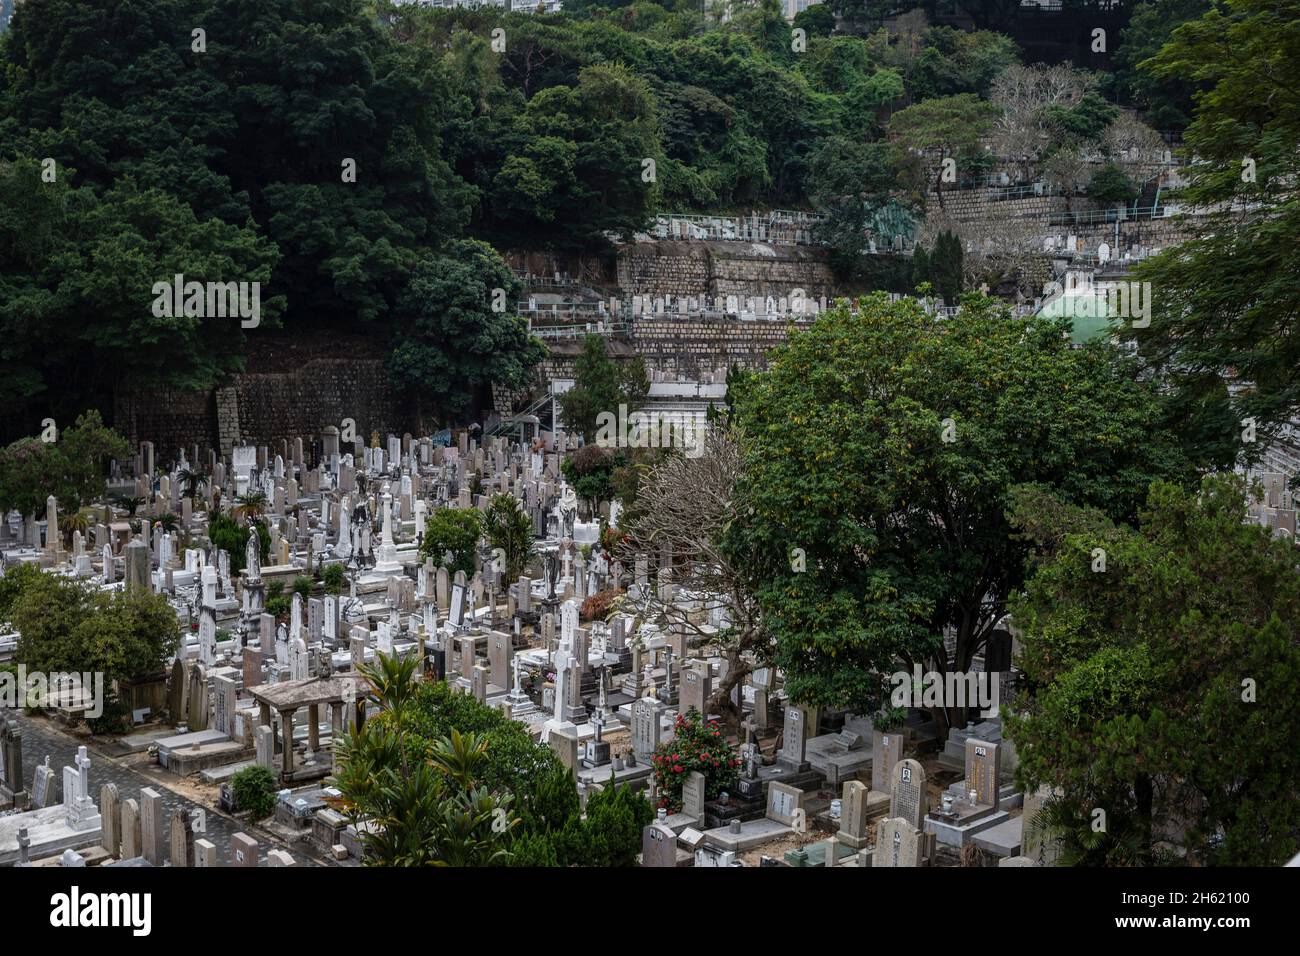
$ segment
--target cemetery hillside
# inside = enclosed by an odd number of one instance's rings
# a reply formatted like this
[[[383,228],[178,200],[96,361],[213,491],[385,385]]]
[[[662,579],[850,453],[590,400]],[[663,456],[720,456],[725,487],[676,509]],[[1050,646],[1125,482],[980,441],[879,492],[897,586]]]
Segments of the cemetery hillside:
[[[385,874],[419,867],[444,905],[457,867],[467,913],[485,913],[473,872],[546,892],[528,870],[617,867],[662,901],[699,868],[914,868],[933,892],[899,894],[889,874],[861,877],[935,935],[938,900],[1074,930],[1256,928],[1284,912],[1282,874],[1300,865],[1300,284],[1300,0],[0,0],[0,873],[0,897],[50,927],[130,930],[280,914],[264,892],[222,902],[161,868],[248,868],[248,886],[292,866],[300,933],[361,934],[371,907],[319,908],[351,880],[375,903],[427,892]],[[993,868],[1040,868],[1042,879],[1008,893]],[[571,884],[585,917],[598,881]],[[728,885],[752,911],[756,886]],[[141,871],[77,877],[68,867]]]

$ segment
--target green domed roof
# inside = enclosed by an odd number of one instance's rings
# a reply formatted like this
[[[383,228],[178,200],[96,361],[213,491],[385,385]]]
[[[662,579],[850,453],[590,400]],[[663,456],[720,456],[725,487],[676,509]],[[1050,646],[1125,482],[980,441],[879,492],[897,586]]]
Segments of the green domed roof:
[[[1072,341],[1079,344],[1109,333],[1110,315],[1107,305],[1106,295],[1095,290],[1082,290],[1066,292],[1047,302],[1037,314],[1049,318],[1069,317],[1073,319],[1071,334]]]

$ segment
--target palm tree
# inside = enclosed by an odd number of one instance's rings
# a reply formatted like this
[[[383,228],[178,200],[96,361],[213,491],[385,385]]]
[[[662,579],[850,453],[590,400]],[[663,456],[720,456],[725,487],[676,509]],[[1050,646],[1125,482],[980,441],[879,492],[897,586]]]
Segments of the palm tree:
[[[237,497],[233,513],[237,518],[246,519],[256,519],[266,512],[268,504],[267,496],[261,492],[249,492]]]
[[[367,861],[381,866],[483,866],[499,864],[508,856],[507,835],[520,821],[511,812],[513,797],[508,793],[498,795],[476,785],[487,758],[487,737],[456,731],[431,743],[428,758],[411,765],[405,731],[410,709],[417,693],[416,655],[404,659],[380,654],[374,663],[360,665],[357,670],[371,685],[371,699],[380,707],[380,716],[339,740],[334,781],[342,795],[339,805],[355,822],[364,817],[377,825],[366,832]]]
[[[133,496],[119,496],[114,499],[114,503],[119,507],[127,511],[130,517],[135,517],[138,510],[146,501],[145,497]]]
[[[392,655],[377,654],[374,663],[360,665],[357,670],[371,685],[371,698],[378,706],[381,711],[391,714],[393,729],[400,743],[404,734],[407,707],[415,695],[417,655],[412,655],[402,658]],[[408,771],[404,747],[401,756],[403,772]]]
[[[182,483],[185,496],[192,499],[197,495],[198,489],[208,484],[208,477],[201,472],[188,468],[182,468],[177,472],[176,479]]]
[[[93,509],[83,508],[74,512],[70,512],[64,515],[60,515],[58,520],[59,532],[69,541],[74,532],[80,531],[85,535],[92,521],[97,515]]]

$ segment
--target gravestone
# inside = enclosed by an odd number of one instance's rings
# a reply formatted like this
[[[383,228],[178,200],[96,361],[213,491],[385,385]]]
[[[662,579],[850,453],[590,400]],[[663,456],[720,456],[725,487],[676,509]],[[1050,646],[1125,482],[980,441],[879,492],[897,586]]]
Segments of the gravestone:
[[[840,841],[856,849],[861,849],[867,844],[867,801],[868,789],[861,781],[851,780],[844,783],[841,805],[840,829],[837,835]]]
[[[684,815],[700,820],[704,819],[704,808],[706,788],[706,779],[703,774],[697,771],[692,771],[687,776],[682,789],[683,807],[682,811]]]
[[[258,867],[258,842],[247,834],[240,832],[233,835],[231,839],[231,849],[230,866],[235,867]]]
[[[119,857],[121,853],[121,834],[122,826],[119,790],[115,783],[110,782],[102,785],[100,791],[100,811],[102,819],[101,845],[111,857]]]
[[[178,806],[172,809],[170,836],[170,859],[172,867],[192,867],[194,863],[194,835],[189,814],[183,806]]]
[[[890,818],[901,819],[916,829],[921,829],[928,810],[928,798],[926,772],[920,763],[911,759],[903,759],[896,764],[893,771],[891,789]]]
[[[54,796],[53,789],[54,772],[50,765],[50,757],[47,755],[43,764],[37,767],[33,783],[31,805],[34,810],[44,808],[52,804]]]
[[[140,805],[141,839],[141,855],[154,866],[162,866],[164,862],[163,851],[166,840],[164,830],[163,812],[161,795],[152,788],[144,788],[141,792]]]
[[[873,858],[873,867],[897,868],[902,867],[916,867],[921,865],[922,855],[923,833],[901,818],[885,818],[878,827],[876,848]]]
[[[871,777],[871,789],[883,793],[889,793],[892,779],[894,767],[903,756],[904,739],[901,734],[873,730],[873,755]]]
[[[659,744],[661,728],[660,723],[660,712],[663,705],[655,698],[639,698],[632,703],[632,718],[633,750],[638,758],[647,759],[652,756]]]
[[[213,729],[234,738],[235,732],[235,716],[237,692],[237,685],[234,679],[219,673],[213,677],[214,692]]]
[[[1043,831],[1042,822],[1034,823],[1045,803],[1051,796],[1050,788],[1042,787],[1024,795],[1022,815],[1022,853],[1036,865],[1055,866],[1059,856],[1059,846]]]
[[[491,683],[501,688],[511,687],[511,661],[513,657],[513,644],[511,634],[494,631],[489,634],[489,663],[491,671],[490,678]]]
[[[78,830],[101,829],[102,825],[101,816],[88,791],[90,762],[86,746],[80,746],[74,760],[74,766],[65,766],[63,773],[63,805],[66,811],[66,822],[71,829]]]
[[[219,866],[219,862],[216,845],[206,839],[197,839],[194,844],[194,867],[199,868],[213,868]]]
[[[0,715],[0,809],[26,809],[27,793],[24,787],[24,772],[22,754],[22,733],[17,721],[5,715]]]
[[[179,724],[185,720],[185,705],[186,677],[184,663],[179,655],[172,664],[168,686],[168,714],[173,724]]]
[[[642,855],[642,867],[675,867],[677,854],[677,838],[672,829],[657,821],[643,828]]]
[[[784,726],[784,736],[782,746],[777,755],[777,764],[796,773],[806,771],[810,764],[805,760],[806,748],[805,736],[807,719],[807,711],[798,705],[788,704],[786,708]]]
[[[968,800],[971,790],[975,793],[974,804],[980,806],[990,806],[997,808],[999,800],[1000,773],[998,744],[971,737],[966,740],[965,753],[965,786]]]
[[[272,727],[265,725],[259,725],[255,732],[255,754],[257,764],[277,773],[274,750],[274,733]]]
[[[128,798],[122,802],[121,813],[121,847],[120,858],[124,860],[133,859],[142,856],[142,833],[139,803],[134,798]]]
[[[765,816],[787,826],[797,827],[797,822],[802,816],[801,804],[802,792],[798,788],[772,781],[768,788],[766,811]]]
[[[693,709],[707,718],[706,704],[711,692],[711,681],[707,663],[684,669],[682,673],[679,695],[679,712],[685,716]]]

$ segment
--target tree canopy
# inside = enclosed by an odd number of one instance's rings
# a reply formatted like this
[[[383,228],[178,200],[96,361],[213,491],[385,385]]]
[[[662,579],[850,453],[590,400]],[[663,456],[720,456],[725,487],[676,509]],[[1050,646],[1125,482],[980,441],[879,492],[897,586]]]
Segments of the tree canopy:
[[[940,671],[968,671],[1022,578],[1026,545],[1014,538],[1005,514],[1013,485],[1035,482],[1121,519],[1134,513],[1153,475],[1187,480],[1187,467],[1170,437],[1156,430],[1155,388],[1137,379],[1131,364],[1103,342],[1071,349],[1062,320],[1014,318],[982,296],[970,295],[957,317],[939,321],[916,303],[875,296],[829,311],[774,353],[769,369],[732,385],[733,411],[744,456],[745,507],[729,525],[727,548],[748,572],[789,690],[797,701],[868,709],[881,705],[884,676],[902,663],[927,662]],[[955,638],[954,654],[944,653],[945,630]]]
[[[1013,500],[1013,523],[1035,546],[1032,575],[1012,607],[1031,693],[1009,721],[1023,786],[1055,790],[1041,823],[1067,863],[1117,865],[1280,865],[1300,849],[1299,759],[1289,744],[1300,727],[1300,638],[1295,625],[1300,586],[1292,541],[1246,521],[1246,489],[1240,480],[1214,476],[1195,492],[1157,481],[1133,525],[1116,524],[1098,511],[1069,506],[1039,489],[1022,489]],[[1104,827],[1097,827],[1096,809],[1104,810]]]

